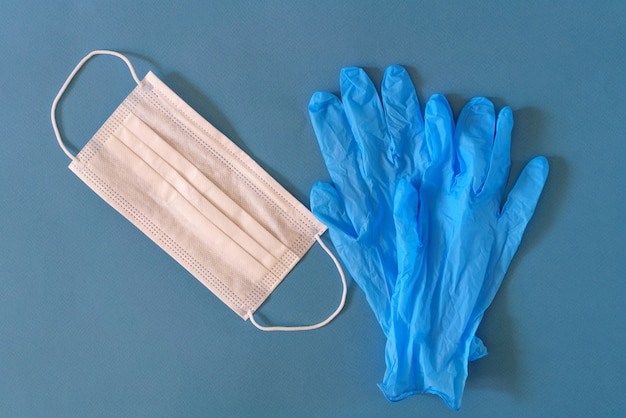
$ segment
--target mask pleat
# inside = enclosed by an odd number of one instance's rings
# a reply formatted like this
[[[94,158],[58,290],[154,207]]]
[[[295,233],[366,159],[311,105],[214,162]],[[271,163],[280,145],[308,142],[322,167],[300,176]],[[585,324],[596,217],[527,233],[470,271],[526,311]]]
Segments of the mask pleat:
[[[222,190],[238,202],[239,206],[246,212],[251,214],[270,233],[292,250],[304,236],[307,242],[298,252],[300,258],[310,246],[310,237],[319,232],[319,223],[310,219],[310,213],[302,212],[303,206],[241,149],[176,96],[164,94],[162,88],[149,91],[140,91],[143,97],[135,113],[180,152],[208,178],[220,186]],[[155,117],[154,109],[161,113],[162,117]],[[211,156],[207,159],[200,156]]]
[[[117,138],[111,137],[97,158],[92,159],[91,163],[97,170],[100,166],[106,169],[109,160],[123,154],[115,173],[109,172],[109,180],[120,185],[116,187],[119,197],[129,202],[132,208],[127,208],[131,213],[135,211],[151,219],[157,219],[157,223],[151,226],[150,234],[165,239],[165,244],[185,242],[184,253],[174,252],[178,257],[191,264],[210,265],[212,270],[207,279],[211,282],[211,275],[216,274],[237,295],[244,295],[254,290],[254,283],[262,280],[266,275],[271,274],[262,264],[194,208],[173,186],[161,181],[162,177]],[[139,188],[134,183],[124,182],[124,177],[133,176],[141,179]],[[232,265],[232,259],[224,259],[225,253],[239,261],[236,267]],[[137,194],[143,197],[137,199]]]
[[[276,257],[262,246],[228,217],[210,201],[205,198],[202,194],[166,161],[157,154],[151,146],[160,145],[157,137],[151,137],[153,144],[147,145],[141,141],[140,137],[136,136],[123,124],[116,134],[117,139],[123,143],[146,164],[141,171],[145,173],[148,167],[161,177],[161,184],[167,183],[172,188],[167,188],[163,195],[170,203],[169,208],[180,207],[182,213],[196,228],[200,234],[210,233],[213,240],[219,239],[218,245],[225,250],[233,246],[238,246],[270,271],[287,249],[283,246],[277,251],[283,251]],[[147,138],[149,130],[140,133],[141,138]],[[249,231],[253,231],[259,227],[253,224],[249,225]],[[216,189],[208,184],[209,188]],[[131,115],[129,119],[135,119]]]

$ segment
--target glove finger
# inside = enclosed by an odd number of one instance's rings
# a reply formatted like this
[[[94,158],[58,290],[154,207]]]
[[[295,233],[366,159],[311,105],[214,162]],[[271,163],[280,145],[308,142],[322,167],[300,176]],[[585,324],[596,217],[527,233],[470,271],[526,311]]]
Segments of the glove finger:
[[[487,349],[482,340],[478,336],[474,336],[472,340],[470,345],[470,349],[468,361],[472,362],[488,355]]]
[[[547,177],[549,169],[548,161],[543,157],[536,157],[527,164],[510,193],[500,216],[498,228],[499,234],[502,238],[502,248],[500,257],[483,285],[472,315],[478,321],[492,302],[504,278],[511,261],[518,248],[527,225],[533,214]]]
[[[358,224],[363,216],[363,200],[368,188],[362,177],[360,152],[352,134],[348,121],[344,112],[342,104],[336,96],[330,93],[318,92],[313,95],[309,104],[309,115],[326,165],[333,183],[342,197],[348,214],[351,220]]]
[[[431,181],[445,185],[446,188],[450,186],[454,171],[453,146],[454,123],[451,109],[446,98],[442,95],[436,94],[431,97],[427,103],[425,110],[424,120],[425,124],[425,138],[431,160],[430,168],[425,178]]]
[[[340,257],[357,284],[364,292],[369,304],[386,336],[389,328],[391,284],[386,281],[387,277],[376,262],[376,251],[367,251],[359,243],[354,229],[342,205],[341,198],[335,188],[327,183],[318,182],[314,184],[310,194],[311,208],[314,215],[329,228],[330,237]]]
[[[498,233],[501,244],[501,251],[500,256],[487,276],[479,294],[472,315],[474,322],[479,322],[487,308],[489,307],[501,285],[510,264],[518,248],[527,225],[532,217],[547,178],[549,167],[547,158],[539,156],[530,161],[523,170],[511,191],[501,213],[498,223]]]
[[[350,167],[357,167],[359,164],[359,152],[341,103],[339,99],[333,94],[325,92],[317,92],[312,96],[308,106],[309,114],[318,142],[321,151],[332,179],[335,181],[335,177],[342,177],[345,173],[346,161]]]
[[[333,185],[321,182],[317,182],[313,186],[310,193],[310,201],[312,213],[333,232],[334,237],[333,241],[336,247],[341,245],[353,243],[357,235],[353,226],[347,214],[340,196]]]
[[[513,116],[510,107],[505,107],[500,111],[496,125],[496,132],[489,171],[484,185],[480,195],[482,199],[495,199],[499,207],[508,179],[511,162],[510,155],[511,132],[513,127]],[[516,251],[521,239],[521,234],[517,235],[508,230],[509,226],[503,222],[502,236],[504,241],[501,256],[483,284],[472,315],[477,328],[482,316],[493,300],[503,280],[511,260]]]
[[[396,160],[397,178],[408,176],[414,179],[421,179],[423,171],[430,160],[427,147],[424,140],[424,123],[416,91],[409,75],[405,69],[397,64],[389,67],[385,72],[381,89],[381,94],[390,142],[389,147],[390,159]]]
[[[414,278],[418,276],[415,270],[418,249],[422,246],[418,230],[419,194],[409,181],[402,179],[398,182],[394,196],[394,219],[396,230],[398,269],[398,276],[391,300],[391,320],[385,350],[386,369],[383,382],[378,386],[389,401],[396,401],[409,396],[409,389],[414,387],[414,371],[419,369],[412,354],[412,343],[416,337],[412,329],[415,316],[420,314],[418,304],[417,294],[419,287]],[[424,318],[430,313],[424,311]]]
[[[509,107],[505,107],[500,112],[497,119],[495,136],[489,169],[483,188],[480,194],[488,199],[494,197],[500,202],[501,200],[508,180],[511,162],[510,156],[511,134],[513,127],[513,113]]]
[[[394,171],[387,160],[387,150],[388,146],[386,136],[387,131],[384,119],[382,105],[375,87],[363,69],[355,67],[348,67],[341,70],[340,86],[345,113],[355,139],[362,154],[363,169],[364,177],[378,180],[381,184],[388,184],[388,178],[394,178]]]
[[[394,219],[396,230],[396,243],[398,262],[398,278],[396,289],[400,289],[400,281],[408,277],[413,277],[419,252],[422,246],[418,222],[419,202],[419,194],[409,181],[403,179],[399,181],[394,198]]]
[[[459,116],[455,131],[455,145],[458,162],[456,182],[457,187],[470,188],[475,193],[480,192],[486,179],[493,148],[495,132],[495,112],[493,104],[487,99],[483,97],[475,97],[464,106]]]
[[[526,226],[532,217],[539,198],[543,189],[549,170],[549,164],[545,157],[540,156],[533,159],[526,165],[508,196],[507,200],[501,212],[500,222],[504,222],[504,226],[508,232],[507,237],[514,233],[518,236],[518,245]]]

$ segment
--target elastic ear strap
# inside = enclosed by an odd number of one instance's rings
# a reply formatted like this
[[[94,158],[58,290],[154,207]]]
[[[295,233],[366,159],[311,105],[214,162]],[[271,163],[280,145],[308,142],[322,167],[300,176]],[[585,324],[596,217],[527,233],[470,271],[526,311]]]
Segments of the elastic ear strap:
[[[77,73],[87,61],[96,55],[110,55],[115,56],[121,59],[125,62],[129,69],[133,78],[137,85],[141,86],[141,82],[137,76],[133,66],[127,58],[119,52],[107,50],[95,50],[91,52],[81,60],[70,74],[56,96],[52,104],[51,111],[51,118],[52,126],[58,142],[61,148],[70,159],[75,160],[76,158],[67,148],[63,142],[57,125],[56,116],[56,109],[60,99]]]
[[[316,235],[316,239],[319,244],[323,248],[333,261],[340,275],[343,288],[341,301],[337,309],[325,320],[317,324],[306,326],[296,326],[292,327],[280,326],[272,326],[268,327],[259,325],[255,320],[252,312],[250,310],[248,313],[251,323],[257,328],[263,331],[306,331],[320,328],[331,322],[342,310],[345,304],[347,295],[347,285],[345,276],[342,268],[337,259],[322,241],[319,235]]]

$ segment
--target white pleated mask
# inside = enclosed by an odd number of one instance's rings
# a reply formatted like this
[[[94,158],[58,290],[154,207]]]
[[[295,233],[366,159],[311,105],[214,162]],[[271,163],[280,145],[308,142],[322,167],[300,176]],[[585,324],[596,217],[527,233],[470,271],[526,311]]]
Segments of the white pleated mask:
[[[125,56],[113,51],[92,51],[76,67],[65,82],[54,101],[51,110],[52,125],[61,148],[72,160],[69,167],[80,179],[177,261],[243,319],[250,319],[254,325],[263,330],[305,330],[318,328],[330,322],[342,310],[346,297],[346,282],[339,263],[319,237],[327,228],[305,207],[244,152],[196,112],[151,72],[140,82],[131,63]],[[83,64],[94,55],[114,55],[126,63],[137,85],[78,154],[74,156],[64,144],[56,123],[56,107],[65,90]],[[339,308],[327,319],[317,324],[299,327],[262,327],[254,319],[253,314],[317,240],[333,260],[339,271],[343,286],[343,292]]]

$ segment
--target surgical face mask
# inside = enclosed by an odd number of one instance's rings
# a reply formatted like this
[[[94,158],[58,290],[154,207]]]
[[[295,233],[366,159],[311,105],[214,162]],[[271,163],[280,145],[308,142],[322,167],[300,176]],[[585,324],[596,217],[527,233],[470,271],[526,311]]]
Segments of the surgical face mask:
[[[327,229],[307,209],[236,145],[197,113],[150,71],[141,82],[128,58],[114,51],[93,51],[78,64],[65,82],[54,101],[51,110],[52,125],[59,144],[71,160],[69,167],[80,179],[177,261],[243,319],[250,319],[253,324],[263,330],[305,330],[318,328],[330,322],[342,309],[346,299],[346,281],[338,262],[319,237]],[[56,107],[65,90],[84,63],[95,55],[114,55],[126,63],[137,85],[78,154],[74,156],[65,146],[56,123]],[[296,327],[263,327],[254,320],[253,314],[317,240],[333,260],[339,271],[344,286],[340,305],[328,319],[315,325]]]

